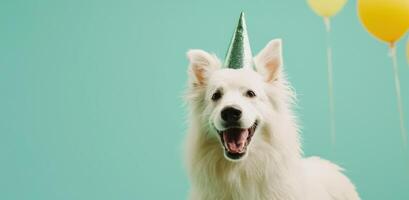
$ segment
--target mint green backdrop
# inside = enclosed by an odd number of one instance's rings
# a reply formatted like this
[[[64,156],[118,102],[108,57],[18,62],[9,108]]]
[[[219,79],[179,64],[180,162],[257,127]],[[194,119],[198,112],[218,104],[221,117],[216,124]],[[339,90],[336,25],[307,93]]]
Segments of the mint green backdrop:
[[[112,200],[185,199],[189,186],[182,161],[182,146],[186,125],[186,109],[183,104],[182,95],[185,87],[187,63],[185,52],[191,48],[200,48],[213,52],[223,58],[240,11],[246,12],[251,42],[255,54],[272,38],[283,38],[285,64],[290,80],[297,91],[299,100],[297,111],[300,120],[305,154],[322,156],[342,165],[357,187],[363,199],[376,200],[390,199],[397,200],[409,199],[409,153],[405,154],[401,142],[391,62],[387,54],[387,47],[374,39],[361,27],[356,12],[355,1],[349,1],[346,8],[333,19],[333,35],[337,138],[335,148],[330,145],[328,111],[325,32],[323,21],[310,10],[305,1],[288,0],[168,1],[96,0],[46,1],[2,0],[0,7],[0,200]],[[403,40],[398,49],[406,123],[409,126],[409,69],[404,58]]]

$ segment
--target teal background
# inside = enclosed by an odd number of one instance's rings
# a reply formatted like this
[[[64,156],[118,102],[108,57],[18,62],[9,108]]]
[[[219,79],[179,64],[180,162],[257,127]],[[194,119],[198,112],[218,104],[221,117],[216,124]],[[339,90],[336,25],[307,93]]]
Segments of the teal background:
[[[213,52],[223,58],[240,11],[246,12],[250,38],[255,54],[272,38],[283,38],[285,66],[299,99],[297,111],[300,120],[305,154],[322,156],[335,162],[347,169],[346,173],[356,185],[363,199],[377,200],[390,199],[398,200],[409,199],[409,150],[402,147],[391,63],[387,53],[387,47],[373,38],[361,27],[356,12],[355,1],[349,1],[346,7],[333,20],[332,42],[334,59],[337,136],[336,146],[331,146],[329,132],[326,66],[326,48],[324,22],[310,10],[305,1],[252,0],[192,1],[73,0],[69,1],[41,0],[1,0],[0,5],[0,200],[57,200],[185,199],[189,186],[182,160],[182,145],[186,127],[186,110],[182,98],[186,80],[187,62],[185,52],[192,48],[200,48]],[[409,125],[409,69],[404,58],[403,40],[398,47],[399,65],[406,121]]]

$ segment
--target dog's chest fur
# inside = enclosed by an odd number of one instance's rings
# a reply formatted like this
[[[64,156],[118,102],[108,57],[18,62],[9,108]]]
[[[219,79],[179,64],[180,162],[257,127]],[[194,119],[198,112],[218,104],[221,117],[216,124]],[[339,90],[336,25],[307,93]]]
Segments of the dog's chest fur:
[[[197,138],[197,152],[201,152],[204,154],[196,155],[192,159],[191,171],[194,175],[192,181],[194,185],[191,200],[208,200],[212,199],[219,200],[281,200],[285,199],[287,200],[300,199],[298,192],[294,190],[297,184],[291,169],[286,166],[284,160],[273,160],[274,149],[265,149],[270,147],[261,145],[257,147],[260,152],[248,152],[250,153],[246,160],[239,163],[228,161],[223,156],[222,150],[219,143],[206,140],[201,140]],[[283,158],[280,154],[275,156],[279,158]],[[274,162],[284,162],[278,165]]]

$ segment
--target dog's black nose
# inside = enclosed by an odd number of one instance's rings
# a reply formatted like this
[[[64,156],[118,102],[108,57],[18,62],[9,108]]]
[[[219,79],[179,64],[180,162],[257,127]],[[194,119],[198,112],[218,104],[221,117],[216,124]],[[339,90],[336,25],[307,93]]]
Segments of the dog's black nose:
[[[230,122],[236,122],[240,119],[242,114],[241,110],[235,107],[230,106],[225,108],[221,111],[221,117],[224,121],[229,123]]]

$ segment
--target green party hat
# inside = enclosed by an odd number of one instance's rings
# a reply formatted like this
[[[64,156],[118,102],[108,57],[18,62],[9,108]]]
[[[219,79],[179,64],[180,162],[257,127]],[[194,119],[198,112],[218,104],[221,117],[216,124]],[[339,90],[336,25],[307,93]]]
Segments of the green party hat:
[[[237,27],[233,36],[231,40],[230,45],[228,51],[226,55],[224,66],[226,68],[238,69],[241,68],[252,68],[253,66],[253,60],[252,56],[251,49],[248,37],[247,29],[243,12],[241,12],[241,13]]]

